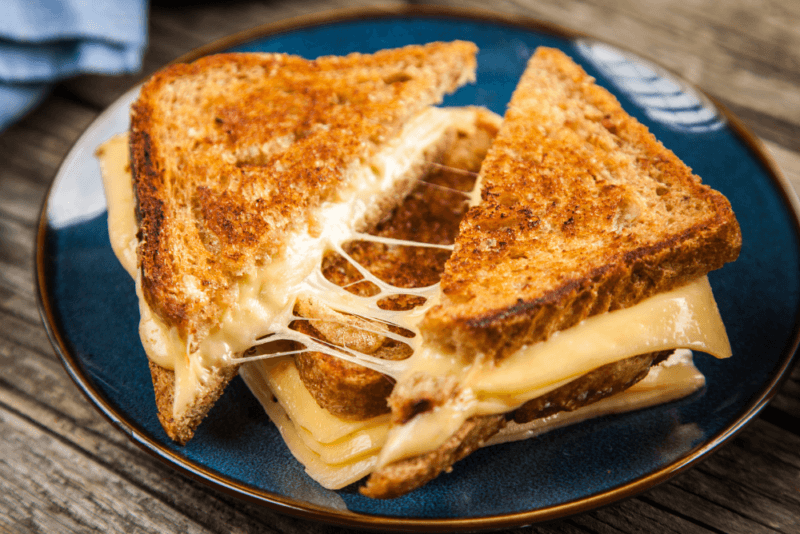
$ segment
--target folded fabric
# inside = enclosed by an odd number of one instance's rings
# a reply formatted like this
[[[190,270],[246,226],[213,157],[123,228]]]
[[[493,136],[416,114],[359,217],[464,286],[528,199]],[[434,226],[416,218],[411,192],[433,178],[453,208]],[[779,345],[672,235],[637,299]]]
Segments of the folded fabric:
[[[0,5],[0,131],[22,116],[45,96],[52,84],[64,78],[84,73],[115,74],[135,72],[140,69],[143,55],[146,46],[147,0],[1,0]]]

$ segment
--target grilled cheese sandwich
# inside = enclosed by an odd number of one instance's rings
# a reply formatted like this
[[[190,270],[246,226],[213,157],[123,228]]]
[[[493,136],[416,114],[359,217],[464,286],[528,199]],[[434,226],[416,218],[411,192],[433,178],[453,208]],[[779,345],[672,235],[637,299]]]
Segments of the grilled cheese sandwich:
[[[581,197],[566,198],[574,215],[556,227],[548,212],[559,213],[562,191],[538,191],[544,198],[531,200],[532,191],[503,176],[523,169],[527,151],[541,148],[525,140],[527,127],[539,130],[545,138],[559,137],[553,166],[533,172],[545,181],[570,161],[559,161],[559,149],[569,153],[575,127],[569,118],[555,126],[529,123],[518,100],[529,97],[532,76],[526,73],[501,131],[501,142],[490,154],[469,197],[471,207],[454,247],[362,233],[360,221],[409,167],[436,159],[420,140],[431,139],[431,145],[446,136],[447,111],[430,109],[407,121],[397,140],[362,167],[361,188],[345,188],[313,214],[306,230],[286,233],[286,248],[263,266],[241,272],[230,302],[217,327],[197,343],[148,307],[139,271],[131,262],[136,241],[131,198],[108,187],[110,240],[122,264],[136,277],[141,306],[140,333],[151,361],[175,372],[174,417],[187,408],[212,368],[242,366],[240,373],[279,429],[291,451],[321,485],[335,490],[373,473],[361,492],[372,497],[395,497],[419,486],[483,443],[533,436],[545,425],[557,425],[576,418],[665,402],[696,390],[703,382],[686,353],[672,359],[627,392],[570,412],[576,415],[530,419],[530,410],[504,434],[506,414],[522,413],[531,403],[568,388],[599,369],[643,355],[686,347],[726,359],[732,352],[705,273],[736,257],[741,238],[726,199],[699,184],[673,155],[637,132],[633,142],[643,144],[615,159],[619,174],[592,176],[596,183],[609,179],[599,199],[623,251],[630,241],[630,260],[601,265],[591,281],[574,281],[557,270],[561,287],[543,297],[517,283],[533,271],[526,251],[535,251],[539,261],[562,245],[539,247],[540,236],[508,253],[508,243],[543,230],[570,240],[582,222]],[[393,413],[358,421],[343,419],[322,408],[295,364],[295,355],[316,352],[371,369],[398,383],[388,401]],[[699,207],[708,197],[722,220],[687,232],[690,241],[700,234],[699,244],[673,241],[673,251],[658,248],[673,236],[657,237],[645,254],[628,231],[649,207],[624,178],[655,166],[666,187],[681,191]],[[558,71],[555,82],[545,76],[533,93],[565,99],[564,109],[583,106],[587,93],[593,98],[586,115],[604,128],[580,142],[612,153],[610,141],[640,126],[594,88],[593,81],[567,64],[564,56],[545,50],[532,60],[530,68]],[[380,278],[349,255],[345,242],[372,241],[389,247],[426,246],[453,252],[442,284],[402,288]],[[356,294],[326,278],[321,267],[326,249],[335,251],[374,289],[368,295]],[[126,172],[117,160],[127,142],[117,138],[102,149],[104,177]],[[374,356],[384,339],[410,347],[410,357],[391,361]],[[398,294],[425,302],[420,306],[398,309],[387,308],[384,301]],[[628,262],[643,259],[647,266],[634,272],[643,282],[626,290]],[[541,213],[515,205],[524,196],[531,205],[556,199]],[[608,234],[603,228],[583,241],[601,242]],[[685,267],[692,254],[704,255],[700,266]],[[617,387],[625,389],[645,376],[640,373]],[[521,297],[509,305],[502,299],[516,291]],[[315,336],[296,326],[298,321],[311,326]],[[496,272],[483,281],[474,275],[478,272]],[[498,289],[497,299],[489,298],[493,286]],[[605,284],[586,292],[599,279]],[[190,276],[183,290],[191,292]],[[616,286],[603,280],[610,274]]]
[[[705,275],[737,257],[742,244],[739,226],[726,198],[705,185],[642,125],[623,110],[617,100],[561,51],[540,47],[532,57],[511,99],[502,127],[481,167],[472,207],[461,222],[457,243],[443,273],[439,302],[430,307],[419,327],[427,345],[466,365],[454,375],[434,369],[411,373],[399,380],[389,399],[394,422],[376,468],[360,491],[369,497],[393,498],[427,482],[498,432],[505,420],[490,413],[505,413],[519,424],[561,410],[571,410],[627,388],[644,376],[650,363],[661,358],[661,350],[689,346],[722,358],[730,355],[729,343]],[[527,367],[539,367],[541,374],[526,375]]]

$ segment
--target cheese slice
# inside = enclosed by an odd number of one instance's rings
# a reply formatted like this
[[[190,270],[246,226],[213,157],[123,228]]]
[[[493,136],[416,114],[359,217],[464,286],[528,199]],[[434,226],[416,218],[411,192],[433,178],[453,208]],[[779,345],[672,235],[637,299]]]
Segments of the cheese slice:
[[[240,374],[281,433],[291,453],[303,464],[308,475],[327,489],[338,489],[357,481],[371,473],[378,464],[378,453],[375,449],[383,445],[380,435],[385,438],[389,425],[385,418],[378,418],[354,427],[352,423],[336,417],[317,405],[313,398],[307,394],[294,397],[292,391],[296,388],[305,389],[292,360],[284,360],[279,363],[254,362],[241,367]],[[555,429],[605,415],[628,412],[680,399],[700,389],[705,383],[704,377],[693,364],[690,350],[678,350],[664,362],[652,368],[646,377],[626,391],[570,412],[562,412],[521,425],[511,422],[503,430],[488,441],[484,446],[531,438]],[[319,424],[342,426],[342,437],[332,444],[319,442],[297,420],[308,421],[308,417],[319,417]],[[361,447],[362,435],[364,431],[374,432],[375,441],[366,452]],[[352,451],[343,453],[349,446]]]
[[[105,194],[107,201],[109,237],[112,249],[124,269],[135,279],[137,266],[136,250],[137,240],[136,236],[137,228],[135,217],[135,204],[129,154],[129,139],[127,134],[119,134],[106,141],[95,153],[99,161]]]
[[[293,421],[308,432],[317,443],[332,444],[344,437],[365,431],[372,427],[385,424],[390,420],[388,414],[364,421],[347,421],[334,416],[328,411],[318,407],[312,396],[302,382],[292,359],[283,358],[279,360],[266,360],[248,365],[260,366],[261,372],[269,383],[270,389],[279,399],[284,410],[292,414]]]
[[[683,398],[701,389],[705,384],[705,378],[693,363],[692,352],[686,349],[677,349],[667,360],[651,368],[647,376],[626,390],[597,402],[570,412],[560,412],[522,424],[510,420],[503,429],[486,442],[487,446],[513,441],[528,439],[553,430],[590,419],[612,414],[618,414],[663,404]]]
[[[329,446],[320,442],[312,443],[313,439],[305,439],[301,436],[305,429],[294,423],[279,400],[279,394],[295,414],[300,410],[318,414],[321,419],[327,420],[336,426],[336,418],[318,406],[310,395],[299,400],[285,398],[282,393],[297,387],[304,388],[297,372],[283,375],[283,381],[296,383],[283,388],[276,387],[277,394],[273,394],[269,386],[270,380],[265,368],[258,362],[244,365],[240,369],[240,374],[249,388],[261,403],[271,420],[275,424],[291,453],[304,467],[309,476],[327,489],[339,489],[362,478],[374,470],[377,463],[377,452],[339,456],[332,461],[330,456],[324,450]],[[384,432],[388,431],[388,420],[378,424]],[[294,368],[294,364],[290,360],[289,367]],[[350,437],[345,432],[344,441]],[[338,419],[341,424],[346,425],[345,421]],[[351,435],[359,435],[357,429]],[[320,412],[326,412],[327,417]]]
[[[138,242],[136,235],[138,228],[135,215],[135,204],[129,154],[129,139],[127,134],[118,134],[107,141],[95,152],[100,164],[104,190],[107,202],[109,239],[114,253],[121,265],[134,278],[140,309],[140,320],[139,333],[149,358],[159,365],[170,370],[174,369],[174,355],[183,352],[185,345],[179,337],[176,329],[170,329],[154,314],[141,293],[140,273],[137,268],[137,254],[136,249]]]

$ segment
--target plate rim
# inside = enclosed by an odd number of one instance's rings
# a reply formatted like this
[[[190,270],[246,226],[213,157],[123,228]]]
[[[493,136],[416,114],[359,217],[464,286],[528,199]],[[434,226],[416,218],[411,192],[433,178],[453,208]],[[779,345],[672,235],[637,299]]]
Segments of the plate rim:
[[[47,260],[46,241],[48,233],[47,209],[53,189],[64,171],[65,163],[73,158],[77,149],[96,126],[110,116],[116,103],[138,89],[147,76],[120,95],[85,128],[64,157],[47,190],[41,205],[34,254],[37,302],[40,316],[49,339],[68,375],[87,400],[116,428],[128,436],[139,448],[192,479],[240,499],[297,517],[344,526],[399,531],[418,531],[422,529],[433,532],[470,531],[515,527],[553,520],[595,509],[638,494],[670,479],[706,459],[722,445],[744,429],[777,393],[795,362],[800,344],[800,313],[795,319],[790,340],[783,352],[780,368],[749,402],[732,424],[682,457],[659,469],[619,486],[597,494],[533,510],[476,517],[448,518],[409,518],[331,509],[264,490],[245,483],[227,479],[225,475],[187,458],[179,456],[148,437],[141,427],[121,415],[81,373],[77,359],[70,353],[56,324],[47,287]],[[791,214],[795,233],[800,239],[800,202],[795,191],[761,141],[738,117],[719,101],[680,75],[638,52],[583,32],[528,16],[506,14],[480,9],[443,6],[389,6],[334,9],[270,22],[226,36],[194,49],[164,65],[187,62],[260,38],[301,29],[348,21],[391,18],[457,18],[489,22],[574,40],[582,38],[609,45],[659,66],[710,100],[727,120],[730,128],[760,162],[780,193]]]

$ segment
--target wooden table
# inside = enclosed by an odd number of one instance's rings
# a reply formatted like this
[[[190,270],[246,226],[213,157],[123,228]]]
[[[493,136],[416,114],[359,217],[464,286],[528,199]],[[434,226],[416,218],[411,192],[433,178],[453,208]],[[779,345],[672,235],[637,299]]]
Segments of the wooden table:
[[[71,145],[100,112],[136,81],[183,53],[225,35],[271,21],[346,6],[362,5],[358,2],[276,0],[175,6],[151,5],[149,28],[150,42],[142,74],[113,78],[84,76],[59,84],[39,108],[0,136],[0,393],[0,532],[306,532],[333,532],[336,528],[289,517],[238,500],[181,476],[136,447],[101,417],[72,384],[53,351],[38,314],[33,271],[34,245],[40,207],[50,182]],[[493,4],[495,11],[531,16],[583,31],[632,50],[686,77],[735,112],[762,140],[794,187],[800,191],[800,3],[790,0],[653,0],[644,3],[637,0],[518,0]],[[669,482],[626,501],[546,525],[519,529],[528,532],[800,532],[800,368],[796,368],[769,406],[745,430],[705,462]],[[471,7],[488,8],[489,2],[471,1]],[[396,7],[404,2],[378,4]]]

